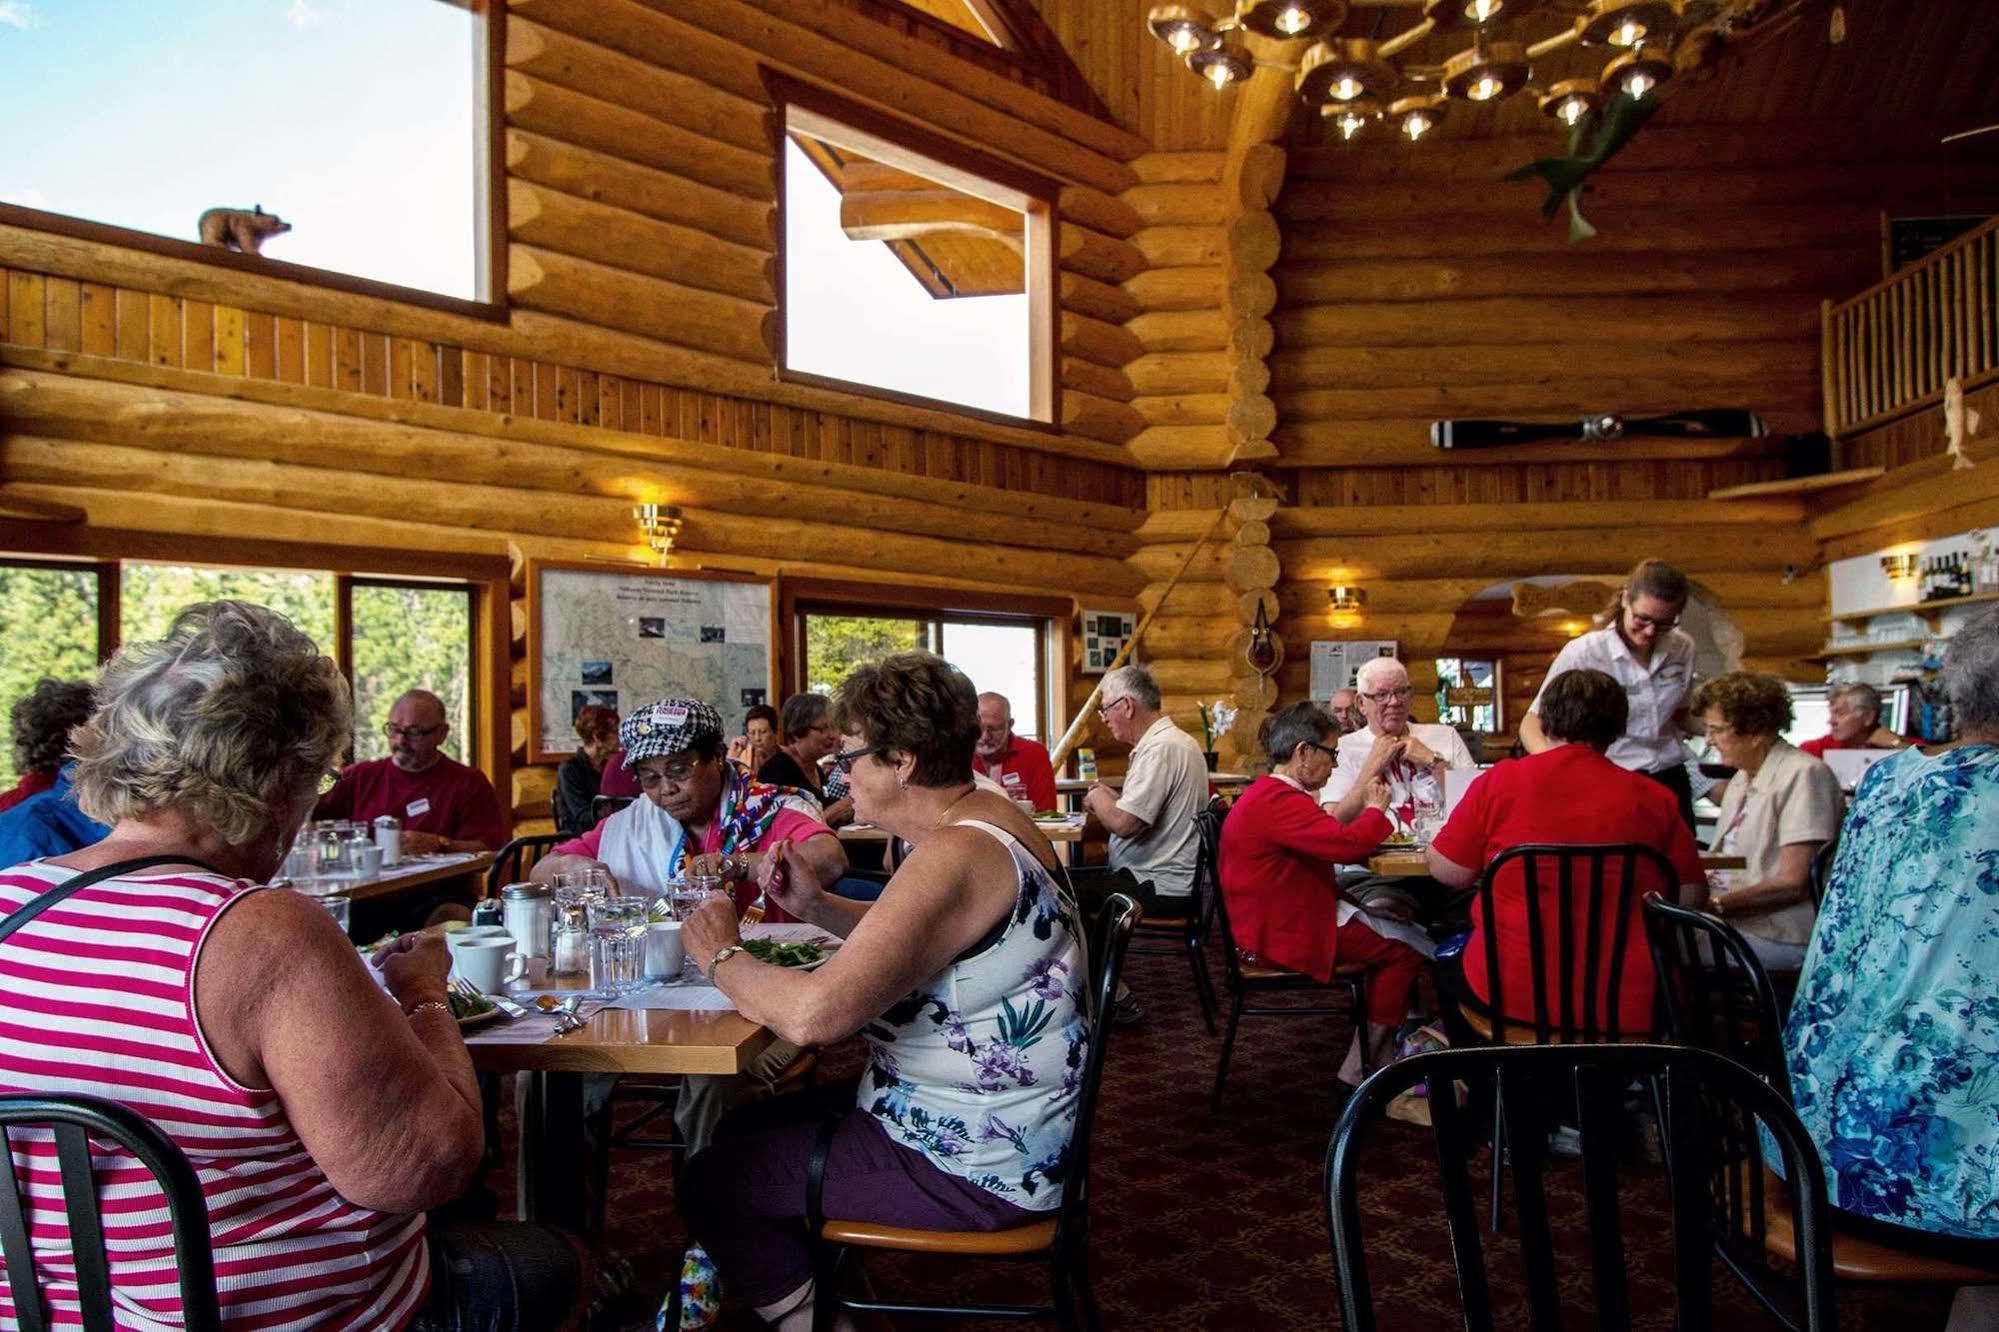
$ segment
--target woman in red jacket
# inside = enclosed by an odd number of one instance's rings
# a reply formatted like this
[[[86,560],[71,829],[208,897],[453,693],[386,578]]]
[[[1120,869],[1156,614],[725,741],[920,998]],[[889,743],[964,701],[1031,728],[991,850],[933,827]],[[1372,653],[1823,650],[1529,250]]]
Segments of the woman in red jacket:
[[[1352,824],[1343,824],[1319,805],[1317,793],[1333,771],[1338,725],[1319,705],[1302,701],[1272,716],[1265,737],[1273,771],[1251,784],[1226,817],[1220,839],[1219,876],[1237,946],[1264,961],[1328,982],[1336,965],[1361,965],[1370,969],[1366,1038],[1373,1068],[1386,1062],[1394,1033],[1406,1014],[1409,994],[1425,958],[1408,945],[1375,932],[1363,910],[1340,897],[1334,867],[1363,861],[1393,830],[1384,810],[1390,800],[1388,785],[1377,778],[1368,783],[1364,809]],[[1361,1034],[1358,1030],[1338,1078],[1352,1087],[1361,1081]]]

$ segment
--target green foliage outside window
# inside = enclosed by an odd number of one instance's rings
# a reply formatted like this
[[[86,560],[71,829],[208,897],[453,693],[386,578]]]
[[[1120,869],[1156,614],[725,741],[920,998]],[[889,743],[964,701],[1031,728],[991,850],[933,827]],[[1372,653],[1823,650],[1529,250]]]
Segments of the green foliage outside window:
[[[175,615],[188,605],[221,599],[236,599],[263,606],[284,614],[328,655],[334,655],[334,588],[330,573],[129,563],[123,566],[120,584],[120,634],[122,644],[154,641],[165,636]]]
[[[915,619],[810,614],[805,617],[807,691],[829,695],[854,667],[878,660],[893,653],[920,649],[926,646],[925,624]]]
[[[0,722],[8,717],[14,703],[44,677],[66,680],[90,680],[96,675],[98,638],[96,580],[94,572],[0,566],[0,649]],[[13,785],[21,775],[14,768],[10,730],[0,741],[0,790]]]
[[[357,585],[352,588],[353,662],[355,693],[355,759],[362,760],[388,756],[388,741],[382,729],[394,700],[407,690],[421,688],[439,695],[450,727],[441,749],[452,758],[467,763],[472,731],[470,708],[470,594],[463,589]]]

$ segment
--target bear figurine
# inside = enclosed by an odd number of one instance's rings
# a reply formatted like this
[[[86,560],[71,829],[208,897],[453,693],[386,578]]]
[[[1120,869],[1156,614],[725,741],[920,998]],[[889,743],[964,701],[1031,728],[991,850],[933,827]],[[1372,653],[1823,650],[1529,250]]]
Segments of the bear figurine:
[[[265,213],[258,204],[251,210],[218,207],[207,210],[198,219],[200,243],[257,255],[265,239],[291,231],[291,226],[276,215]]]

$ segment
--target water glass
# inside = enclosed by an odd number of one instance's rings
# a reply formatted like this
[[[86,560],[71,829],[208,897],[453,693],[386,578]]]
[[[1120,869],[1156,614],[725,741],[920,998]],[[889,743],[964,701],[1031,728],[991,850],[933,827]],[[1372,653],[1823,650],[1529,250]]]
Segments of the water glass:
[[[666,893],[671,919],[684,921],[690,916],[706,894],[705,890],[696,886],[709,880],[712,876],[696,876],[670,880],[666,886]]]
[[[306,895],[324,909],[336,922],[344,934],[351,931],[351,899],[347,894],[338,892],[307,892]]]
[[[592,903],[589,908],[590,956],[590,990],[599,997],[612,998],[636,988],[642,983],[644,937],[649,918],[645,903],[637,899],[614,897]]]

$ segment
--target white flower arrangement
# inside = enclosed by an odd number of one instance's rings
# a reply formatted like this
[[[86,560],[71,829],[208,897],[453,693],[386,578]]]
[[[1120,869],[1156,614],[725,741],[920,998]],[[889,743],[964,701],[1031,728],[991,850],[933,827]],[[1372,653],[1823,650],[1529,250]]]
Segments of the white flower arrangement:
[[[1204,749],[1212,752],[1217,741],[1229,732],[1237,718],[1240,710],[1229,705],[1225,699],[1218,699],[1211,704],[1205,703],[1197,705],[1204,735]]]

